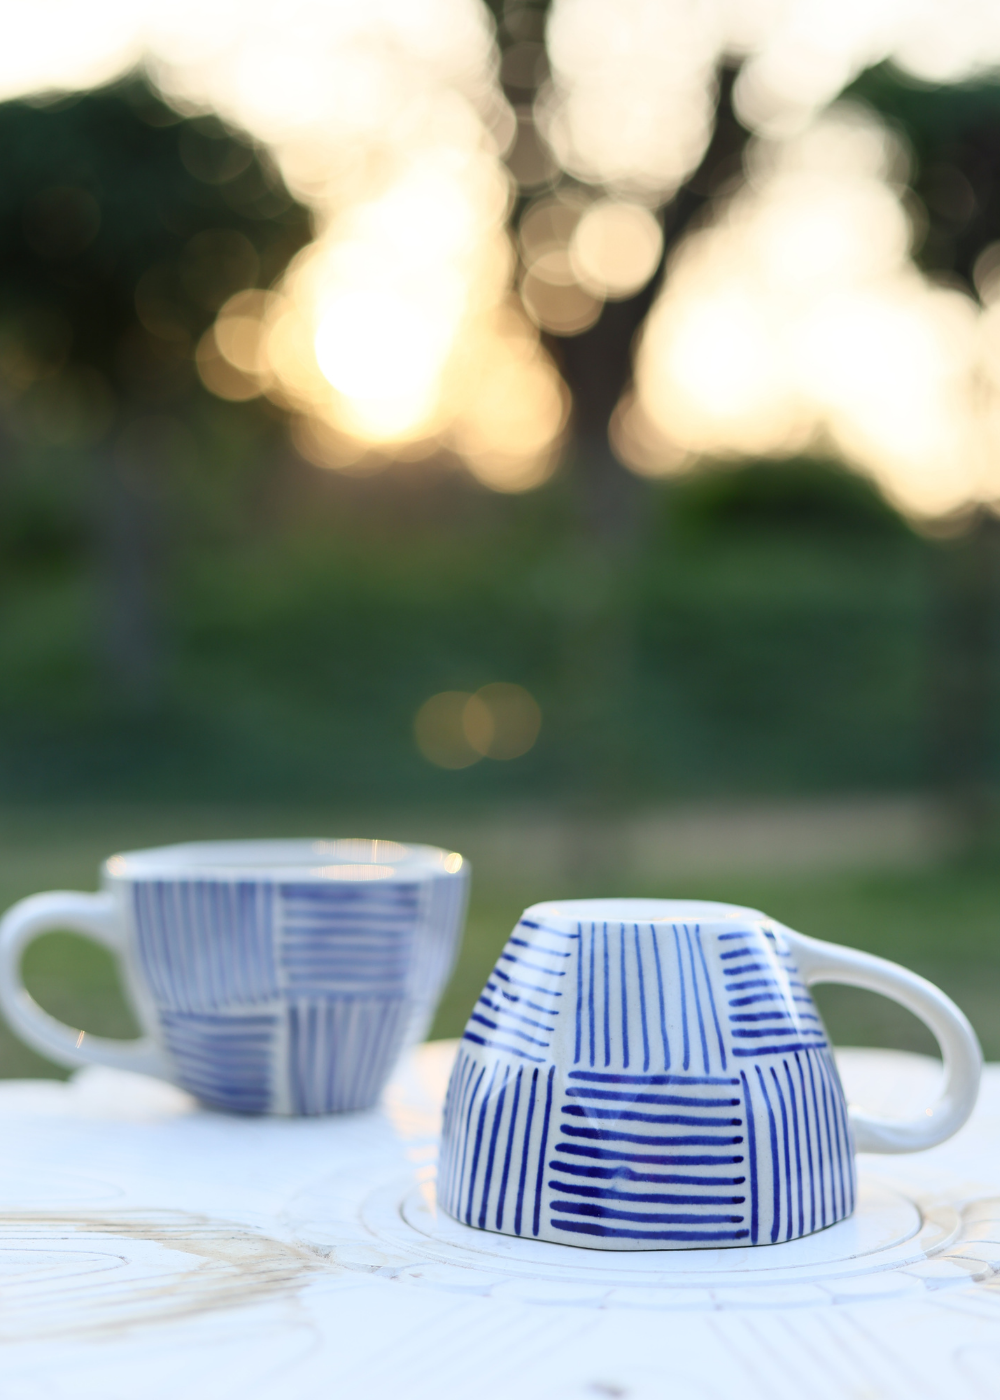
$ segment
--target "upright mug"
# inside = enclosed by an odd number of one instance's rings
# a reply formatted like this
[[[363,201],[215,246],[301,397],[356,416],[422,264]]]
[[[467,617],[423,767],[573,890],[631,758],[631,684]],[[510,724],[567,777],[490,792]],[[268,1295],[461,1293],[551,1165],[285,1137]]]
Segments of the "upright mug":
[[[754,910],[709,902],[623,899],[542,903],[527,910],[505,947],[464,1031],[446,1098],[438,1202],[464,1224],[517,1236],[616,1250],[741,1246],[785,1242],[831,1225],[854,1211],[856,1186],[854,1152],[909,1152],[932,1146],[957,1131],[974,1107],[983,1056],[967,1018],[942,992],[917,975],[883,959],[797,934]],[[837,981],[884,993],[920,1017],[937,1037],[944,1057],[944,1088],[936,1104],[914,1121],[876,1119],[847,1106],[826,1033],[808,987]]]
[[[467,900],[469,867],[460,855],[431,847],[367,840],[199,842],[116,855],[104,862],[101,893],[55,892],[31,896],[12,907],[0,922],[0,1004],[14,1031],[41,1053],[66,1066],[107,1065],[154,1075],[178,1084],[212,1107],[249,1113],[316,1114],[369,1107],[375,1102],[403,1049],[424,1036],[455,961]],[[60,1023],[36,1004],[23,985],[19,964],[29,942],[51,930],[73,930],[109,948],[121,961],[126,992],[144,1034],[136,1041],[119,1041],[84,1033]]]

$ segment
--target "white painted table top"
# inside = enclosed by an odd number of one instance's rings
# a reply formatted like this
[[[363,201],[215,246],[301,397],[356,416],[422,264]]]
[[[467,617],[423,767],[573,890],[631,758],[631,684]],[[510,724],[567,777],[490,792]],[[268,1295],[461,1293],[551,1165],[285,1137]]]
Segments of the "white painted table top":
[[[0,1082],[0,1397],[11,1400],[308,1400],[317,1397],[416,1400],[602,1400],[917,1400],[1000,1394],[1000,1065],[989,1067],[972,1122],[953,1140],[918,1156],[860,1158],[861,1202],[853,1218],[805,1240],[753,1248],[623,1254],[520,1240],[465,1227],[435,1211],[433,1183],[439,1113],[455,1044],[442,1042],[417,1049],[394,1080],[379,1111],[319,1119],[240,1119],[207,1112],[166,1084],[110,1070],[85,1070],[68,1084],[40,1081]],[[932,1099],[939,1070],[934,1061],[893,1052],[841,1051],[839,1059],[848,1097],[873,1110],[905,1116]]]

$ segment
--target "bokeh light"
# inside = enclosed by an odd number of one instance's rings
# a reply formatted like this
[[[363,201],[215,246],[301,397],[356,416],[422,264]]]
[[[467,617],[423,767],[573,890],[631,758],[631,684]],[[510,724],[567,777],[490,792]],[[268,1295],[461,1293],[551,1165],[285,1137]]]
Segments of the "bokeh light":
[[[619,200],[603,199],[593,204],[584,214],[573,231],[569,246],[569,259],[577,278],[583,286],[608,299],[627,297],[645,285],[658,267],[663,247],[662,230],[655,217],[645,207]]]
[[[464,769],[484,757],[499,760],[510,760],[525,755],[534,745],[541,729],[541,711],[534,697],[523,687],[510,683],[498,682],[486,685],[476,692],[446,691],[430,697],[418,711],[413,725],[417,744],[424,757],[437,766],[449,769]]]
[[[613,436],[618,453],[640,472],[676,471],[695,458],[748,453],[778,454],[831,446],[875,478],[891,499],[915,516],[932,516],[956,510],[971,500],[1000,497],[1000,482],[983,405],[992,404],[1000,378],[1000,362],[989,344],[990,311],[982,316],[972,298],[920,275],[909,257],[910,226],[896,183],[903,154],[894,138],[869,114],[845,104],[792,140],[758,144],[751,156],[749,185],[720,207],[716,221],[686,238],[671,261],[666,282],[647,322],[635,362],[635,391],[616,416]]]
[[[230,232],[231,285],[213,288],[223,305],[216,326],[195,351],[199,376],[212,392],[234,401],[265,393],[297,414],[296,440],[313,460],[332,467],[448,449],[469,457],[475,475],[504,490],[527,489],[545,479],[555,465],[567,412],[557,373],[527,318],[511,337],[509,303],[515,261],[506,228],[512,185],[500,155],[519,139],[518,117],[502,96],[492,22],[480,0],[375,0],[362,7],[339,0],[252,0],[237,6],[230,0],[95,0],[84,15],[63,0],[43,0],[9,18],[0,65],[0,96],[87,87],[144,62],[166,99],[187,115],[211,111],[267,148],[291,192],[314,210],[316,236],[269,298],[235,307],[226,298],[255,287],[259,269],[246,266],[253,247]],[[195,177],[216,185],[238,178],[239,168],[222,168],[210,134],[196,125],[185,136],[181,157]],[[532,424],[482,403],[481,386],[497,375],[538,411]],[[156,295],[155,278],[140,288],[139,318],[162,322],[166,299]],[[205,250],[192,246],[185,275],[196,295]],[[535,159],[545,181],[555,169],[550,154],[535,141]],[[86,209],[58,222],[63,234],[84,231]],[[520,124],[534,130],[530,110]]]

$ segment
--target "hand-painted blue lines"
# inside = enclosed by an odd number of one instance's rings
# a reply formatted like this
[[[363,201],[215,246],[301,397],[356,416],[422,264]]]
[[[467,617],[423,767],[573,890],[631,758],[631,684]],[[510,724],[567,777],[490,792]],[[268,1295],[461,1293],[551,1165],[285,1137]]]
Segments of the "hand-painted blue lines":
[[[779,1062],[740,1071],[750,1137],[751,1243],[785,1241],[825,1227],[852,1214],[856,1189],[853,1149],[843,1096],[835,1066],[826,1048],[813,1048],[793,1053]]]
[[[565,960],[574,958],[572,939],[569,948],[549,946],[550,938],[529,942],[515,932],[508,941],[491,978],[478,1000],[464,1035],[464,1039],[486,1047],[504,1050],[519,1057],[541,1062],[540,1052],[549,1048],[562,992],[558,979],[567,977]],[[506,964],[514,964],[520,972],[539,975],[542,981],[528,983],[513,975]],[[531,958],[509,950],[513,948],[530,949]]]
[[[570,1071],[560,1108],[559,1138],[549,1162],[552,1230],[655,1245],[659,1243],[734,1243],[749,1237],[745,1192],[732,1189],[745,1184],[745,1173],[733,1171],[746,1165],[746,1131],[738,1080],[728,1076],[636,1075]],[[648,1189],[684,1185],[684,1192]]]
[[[138,953],[141,966],[157,1004],[176,1011],[207,1012],[230,1006],[264,1005],[277,998],[278,984],[274,946],[275,919],[273,886],[256,882],[192,881],[149,881],[137,881],[132,887]]]
[[[563,932],[526,918],[514,932],[469,1021],[447,1097],[439,1194],[443,1206],[464,1223],[513,1234],[612,1248],[654,1248],[778,1243],[824,1227],[850,1214],[855,1200],[853,1151],[844,1101],[821,1021],[783,938],[764,927],[707,931],[698,925],[584,922]]]
[[[452,1075],[445,1104],[442,1154],[438,1186],[439,1196],[448,1211],[467,1224],[537,1237],[540,1233],[545,1159],[552,1125],[554,1067],[545,1070],[496,1062],[489,1074],[463,1046]]]
[[[249,1112],[322,1113],[369,1106],[379,1093],[403,1045],[423,1033],[456,951],[466,893],[466,878],[437,876],[420,880],[337,881],[201,880],[135,881],[132,897],[138,955],[179,1081],[208,1104]],[[525,1023],[515,1029],[534,1038],[538,1029]]]
[[[419,913],[419,886],[414,882],[375,881],[361,885],[333,882],[326,884],[284,884],[280,886],[283,933],[280,956],[281,973],[284,987],[293,994],[340,993],[358,996],[404,994],[411,961],[411,948]]]
[[[725,934],[719,936],[719,943],[739,935],[742,946],[721,952],[719,956],[727,1004],[733,1058],[738,1059],[789,1053],[828,1045],[826,1035],[806,986],[799,976],[790,952],[769,930],[758,929],[741,935]],[[758,1011],[750,1012],[747,1007],[758,1007]]]
[[[288,1005],[288,1064],[292,1111],[303,1116],[366,1108],[379,1092],[400,1051],[409,1009],[400,998],[344,998],[328,999],[298,999]]]
[[[229,1015],[164,1011],[161,1020],[166,1045],[174,1060],[180,1084],[208,1105],[225,1110],[252,1113],[266,1112],[271,1105],[274,1057],[272,1049],[280,1018],[274,1014]]]
[[[573,1063],[604,1069],[668,1070],[673,1066],[691,1072],[727,1069],[728,1048],[699,927],[646,924],[616,925],[591,923],[579,925],[576,964],[567,970],[574,1001]]]

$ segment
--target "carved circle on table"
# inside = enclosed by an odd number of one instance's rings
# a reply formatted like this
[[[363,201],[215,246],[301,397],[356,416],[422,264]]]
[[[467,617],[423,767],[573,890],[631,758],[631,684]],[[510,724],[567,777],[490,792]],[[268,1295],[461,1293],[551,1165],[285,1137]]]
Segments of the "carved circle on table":
[[[309,1251],[240,1224],[176,1211],[144,1212],[25,1212],[0,1215],[0,1344],[39,1338],[97,1334],[230,1310],[297,1292],[311,1276],[326,1270],[325,1262]]]
[[[372,1270],[399,1282],[553,1305],[698,1309],[778,1307],[846,1303],[911,1295],[982,1282],[1000,1270],[1000,1198],[974,1202],[962,1211],[947,1203],[915,1200],[904,1191],[872,1177],[862,1178],[858,1209],[852,1218],[802,1239],[766,1246],[678,1251],[609,1252],[514,1238],[461,1224],[436,1207],[432,1183],[396,1182],[373,1191],[361,1205],[361,1221],[384,1252],[385,1266]]]

